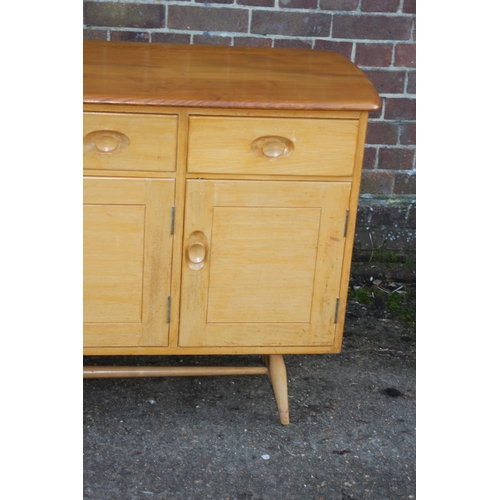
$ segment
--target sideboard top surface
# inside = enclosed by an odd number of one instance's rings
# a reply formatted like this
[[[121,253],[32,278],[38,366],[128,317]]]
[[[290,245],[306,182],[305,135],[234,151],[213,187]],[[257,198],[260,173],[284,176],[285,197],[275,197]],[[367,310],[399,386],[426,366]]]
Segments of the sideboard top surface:
[[[361,70],[344,57],[334,52],[306,50],[148,43],[84,41],[84,103],[149,105],[186,107],[275,109],[372,111],[381,107],[377,92]]]

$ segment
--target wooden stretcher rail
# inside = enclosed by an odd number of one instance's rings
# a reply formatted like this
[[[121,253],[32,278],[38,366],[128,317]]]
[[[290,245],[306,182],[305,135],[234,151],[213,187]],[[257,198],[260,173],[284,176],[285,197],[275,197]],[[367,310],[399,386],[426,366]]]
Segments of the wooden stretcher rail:
[[[83,366],[83,378],[112,378],[135,377],[168,377],[191,376],[222,376],[245,375],[263,375],[268,374],[268,369],[266,366],[246,367],[191,367],[187,366],[179,367],[145,367],[123,366]]]

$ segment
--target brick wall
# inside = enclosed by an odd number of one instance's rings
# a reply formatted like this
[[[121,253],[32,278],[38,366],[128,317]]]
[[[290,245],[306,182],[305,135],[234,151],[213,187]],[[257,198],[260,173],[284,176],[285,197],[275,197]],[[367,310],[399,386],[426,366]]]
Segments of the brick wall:
[[[387,251],[404,256],[413,255],[415,248],[415,215],[416,169],[415,164],[416,68],[416,0],[215,0],[211,2],[202,0],[153,0],[117,1],[102,0],[84,2],[84,39],[156,42],[303,48],[314,50],[331,50],[341,53],[359,66],[373,82],[382,99],[382,110],[372,114],[369,123],[354,257],[362,260]]]

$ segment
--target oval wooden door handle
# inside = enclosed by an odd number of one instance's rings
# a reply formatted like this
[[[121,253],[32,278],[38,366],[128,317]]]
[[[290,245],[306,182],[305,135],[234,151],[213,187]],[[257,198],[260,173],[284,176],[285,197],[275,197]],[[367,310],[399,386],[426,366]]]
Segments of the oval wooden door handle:
[[[96,153],[103,154],[111,154],[120,152],[127,148],[130,142],[128,137],[124,134],[120,132],[112,130],[99,130],[87,134],[84,138],[84,144],[86,148]]]
[[[204,261],[206,254],[206,250],[204,245],[203,244],[198,242],[199,243],[193,243],[188,249],[188,256],[190,261],[195,264],[198,264]]]
[[[294,150],[294,143],[288,138],[280,136],[265,136],[255,139],[252,143],[251,148],[254,154],[257,156],[272,158],[286,157],[292,154]]]
[[[189,237],[187,241],[186,250],[186,257],[188,266],[193,270],[199,270],[204,267],[207,259],[208,249],[208,242],[203,232],[199,231],[194,231]]]

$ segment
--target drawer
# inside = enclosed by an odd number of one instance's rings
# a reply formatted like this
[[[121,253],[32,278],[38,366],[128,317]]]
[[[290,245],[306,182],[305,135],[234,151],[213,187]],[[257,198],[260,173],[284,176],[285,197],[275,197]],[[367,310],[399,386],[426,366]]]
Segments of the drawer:
[[[349,176],[353,172],[358,130],[358,120],[286,118],[209,117],[201,116],[192,116],[189,120],[188,173],[209,173],[283,175]]]
[[[174,115],[125,114],[107,113],[84,113],[84,169],[158,171],[171,172],[176,170],[176,153],[178,118]]]

